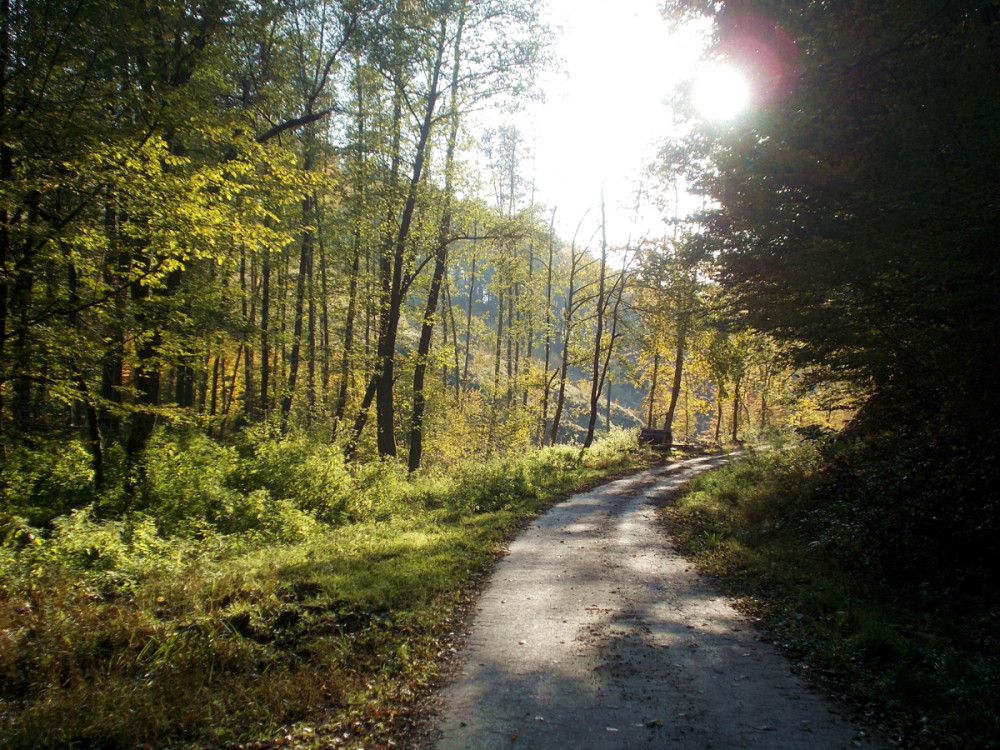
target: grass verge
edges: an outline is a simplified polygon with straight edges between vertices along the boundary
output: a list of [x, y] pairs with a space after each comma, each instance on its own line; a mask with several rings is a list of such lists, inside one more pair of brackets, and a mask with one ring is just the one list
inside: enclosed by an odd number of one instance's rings
[[860, 709], [862, 721], [879, 728], [895, 746], [911, 748], [1000, 748], [1000, 650], [996, 634], [1000, 611], [994, 598], [984, 594], [978, 602], [957, 602], [935, 586], [913, 580], [905, 591], [887, 585], [873, 553], [857, 542], [865, 514], [857, 499], [838, 495], [821, 451], [806, 444], [796, 449], [750, 455], [696, 480], [685, 494], [663, 510], [663, 520], [686, 554], [724, 587], [792, 659], [798, 669]]
[[[162, 454], [171, 458], [165, 477], [151, 479], [171, 484], [161, 495], [170, 499], [142, 510], [101, 518], [98, 506], [54, 518], [44, 529], [13, 515], [0, 519], [0, 747], [390, 747], [391, 738], [409, 722], [413, 702], [434, 678], [457, 618], [514, 529], [569, 491], [649, 461], [635, 452], [633, 439], [618, 435], [582, 455], [578, 448], [550, 448], [517, 459], [499, 459], [458, 468], [447, 476], [409, 478], [395, 466], [368, 467], [351, 479], [341, 469], [329, 469], [341, 484], [325, 506], [314, 483], [298, 494], [312, 499], [293, 503], [290, 495], [262, 497], [259, 487], [242, 493], [231, 488], [246, 479], [248, 466], [220, 469], [210, 492], [192, 495], [214, 471], [203, 451], [186, 491], [179, 491], [180, 470], [194, 461], [176, 444]], [[322, 470], [318, 455], [295, 452], [294, 464]], [[210, 509], [212, 523], [184, 516], [183, 505]], [[275, 495], [279, 490], [273, 481], [265, 489]], [[281, 472], [280, 480], [289, 483], [291, 471]]]

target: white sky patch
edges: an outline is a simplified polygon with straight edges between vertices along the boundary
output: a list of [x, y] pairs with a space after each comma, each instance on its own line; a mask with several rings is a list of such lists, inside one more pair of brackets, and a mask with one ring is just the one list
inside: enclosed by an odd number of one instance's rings
[[[673, 114], [666, 101], [680, 81], [692, 75], [704, 48], [704, 34], [693, 28], [672, 36], [654, 0], [548, 0], [550, 22], [557, 30], [556, 53], [561, 59], [561, 69], [542, 78], [546, 102], [533, 106], [516, 121], [533, 147], [536, 200], [557, 209], [556, 224], [560, 236], [569, 241], [582, 216], [589, 210], [585, 224], [599, 220], [602, 184], [607, 208], [608, 239], [613, 245], [641, 239], [644, 235], [661, 236], [667, 231], [662, 217], [647, 202], [636, 216], [636, 196], [645, 166], [655, 158], [657, 141], [675, 129]], [[593, 233], [581, 230], [583, 241]]]

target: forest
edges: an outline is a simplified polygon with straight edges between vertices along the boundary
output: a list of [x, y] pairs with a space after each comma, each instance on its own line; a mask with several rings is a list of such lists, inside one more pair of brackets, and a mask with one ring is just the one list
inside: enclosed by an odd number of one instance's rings
[[[338, 725], [378, 726], [370, 701], [398, 697], [433, 672], [435, 644], [509, 529], [567, 489], [651, 459], [634, 444], [639, 426], [666, 428], [687, 448], [800, 441], [822, 446], [823, 539], [849, 547], [875, 587], [906, 597], [941, 596], [956, 617], [995, 601], [998, 302], [997, 248], [1000, 7], [995, 0], [880, 2], [665, 1], [661, 10], [676, 25], [710, 15], [716, 23], [710, 54], [743, 68], [753, 83], [751, 112], [734, 122], [701, 121], [678, 100], [687, 128], [665, 136], [648, 176], [666, 231], [619, 246], [606, 241], [604, 205], [567, 238], [555, 232], [556, 206], [535, 203], [529, 137], [502, 114], [537, 96], [554, 37], [536, 0], [0, 0], [0, 745], [103, 746], [247, 740], [335, 706]], [[679, 186], [700, 198], [701, 210], [680, 217], [672, 200]]]

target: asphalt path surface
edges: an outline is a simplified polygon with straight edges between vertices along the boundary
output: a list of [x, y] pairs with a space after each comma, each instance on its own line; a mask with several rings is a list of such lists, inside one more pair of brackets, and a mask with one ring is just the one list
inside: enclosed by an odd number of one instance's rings
[[692, 477], [727, 460], [718, 456], [692, 459], [627, 477], [569, 498], [532, 523], [514, 541], [481, 595], [450, 681], [430, 700], [431, 719], [419, 746], [439, 750], [512, 748], [617, 750], [621, 748], [753, 748], [819, 750], [880, 746], [795, 676], [788, 661], [763, 639], [750, 622], [679, 554], [655, 517], [656, 507]]

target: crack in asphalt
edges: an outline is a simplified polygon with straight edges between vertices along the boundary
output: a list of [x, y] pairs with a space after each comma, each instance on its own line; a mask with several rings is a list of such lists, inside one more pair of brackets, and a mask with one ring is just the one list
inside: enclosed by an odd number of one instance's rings
[[789, 662], [761, 638], [753, 626], [680, 555], [656, 519], [656, 506], [694, 476], [729, 459], [712, 455], [646, 471], [570, 497], [533, 522], [514, 541], [481, 595], [452, 679], [431, 700], [432, 723], [421, 746], [439, 750], [513, 748], [581, 748], [606, 749], [666, 747], [688, 750], [709, 748], [830, 749], [880, 746], [793, 675]]

